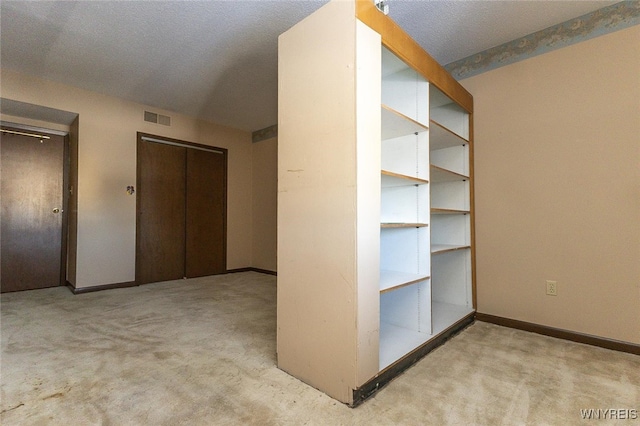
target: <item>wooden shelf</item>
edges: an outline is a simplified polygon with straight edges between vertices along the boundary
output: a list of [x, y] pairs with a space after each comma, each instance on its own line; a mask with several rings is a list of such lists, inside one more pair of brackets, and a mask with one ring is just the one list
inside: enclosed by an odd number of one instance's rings
[[423, 281], [428, 280], [430, 277], [426, 275], [417, 274], [386, 270], [380, 270], [380, 293], [384, 293], [390, 291]]
[[468, 144], [468, 140], [465, 139], [451, 131], [439, 123], [431, 119], [430, 124], [430, 151], [441, 149], [462, 145]]
[[407, 186], [427, 184], [430, 182], [424, 179], [419, 178], [396, 173], [384, 170], [381, 171], [382, 176], [381, 185], [383, 187], [390, 187]]
[[394, 228], [414, 228], [427, 227], [428, 225], [429, 224], [421, 223], [381, 223], [381, 228], [387, 229]]
[[385, 140], [427, 131], [429, 126], [424, 125], [397, 111], [385, 105], [382, 105], [382, 140]]
[[462, 215], [471, 213], [467, 210], [446, 209], [438, 208], [432, 208], [431, 210], [431, 214], [434, 215], [451, 215], [460, 214]]
[[469, 180], [469, 177], [437, 166], [431, 165], [430, 168], [430, 178], [433, 183], [446, 182], [465, 181]]
[[431, 244], [431, 252], [432, 254], [436, 254], [454, 251], [468, 249], [471, 247], [468, 245], [460, 245], [440, 244]]

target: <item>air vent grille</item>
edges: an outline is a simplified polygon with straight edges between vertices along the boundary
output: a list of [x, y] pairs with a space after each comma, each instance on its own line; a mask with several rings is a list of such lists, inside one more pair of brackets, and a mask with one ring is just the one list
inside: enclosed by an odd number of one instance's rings
[[148, 111], [144, 111], [144, 121], [158, 124], [166, 126], [170, 126], [171, 124], [171, 117], [164, 115], [159, 114]]
[[169, 126], [171, 125], [171, 118], [168, 116], [162, 115], [158, 115], [158, 124]]
[[150, 122], [153, 123], [157, 123], [158, 121], [158, 115], [155, 113], [150, 112], [148, 111], [144, 111], [144, 121]]

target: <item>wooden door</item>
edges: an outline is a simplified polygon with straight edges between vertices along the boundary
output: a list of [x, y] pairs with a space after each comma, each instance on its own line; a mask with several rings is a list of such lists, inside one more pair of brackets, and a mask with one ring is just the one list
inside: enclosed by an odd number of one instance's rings
[[2, 201], [1, 213], [0, 286], [2, 292], [43, 288], [61, 285], [64, 281], [63, 231], [64, 199], [64, 176], [65, 140], [63, 136], [49, 135], [50, 140], [3, 132], [0, 140], [1, 174], [0, 197]]
[[145, 141], [139, 138], [137, 145], [137, 215], [136, 238], [136, 280], [139, 284], [184, 278], [185, 274], [185, 193], [186, 149], [181, 147]]
[[224, 152], [215, 152], [196, 149], [187, 149], [186, 226], [186, 276], [190, 278], [223, 273], [226, 272], [226, 156]]

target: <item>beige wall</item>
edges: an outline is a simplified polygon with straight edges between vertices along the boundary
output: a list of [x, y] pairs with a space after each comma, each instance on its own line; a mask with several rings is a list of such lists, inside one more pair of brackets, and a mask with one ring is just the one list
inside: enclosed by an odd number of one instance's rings
[[[485, 313], [633, 343], [640, 343], [640, 43], [640, 26], [635, 26], [491, 71], [462, 81], [474, 97], [478, 312]], [[545, 280], [557, 280], [558, 296], [545, 295]]]
[[277, 151], [278, 149], [276, 137], [255, 143], [252, 147], [252, 155], [253, 197], [252, 201], [253, 219], [253, 227], [252, 266], [258, 268], [276, 272], [277, 264]]
[[136, 131], [229, 149], [228, 186], [228, 252], [227, 265], [229, 269], [251, 266], [252, 246], [252, 177], [251, 173], [252, 149], [250, 133], [198, 120], [171, 112], [151, 110], [172, 116], [172, 127], [143, 122], [143, 105], [60, 84], [34, 78], [2, 69], [1, 80], [1, 97], [72, 112], [79, 114], [78, 138], [78, 198], [77, 249], [75, 283], [78, 288], [99, 285], [135, 281], [135, 197], [125, 193], [126, 185], [136, 185]]

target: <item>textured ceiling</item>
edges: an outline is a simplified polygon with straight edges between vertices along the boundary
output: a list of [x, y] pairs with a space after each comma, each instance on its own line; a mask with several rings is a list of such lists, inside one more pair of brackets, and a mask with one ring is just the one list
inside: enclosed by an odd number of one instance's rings
[[[1, 0], [0, 5], [0, 61], [1, 67], [197, 117], [249, 131], [260, 129], [277, 123], [277, 36], [323, 5], [326, 1], [259, 0], [191, 1], [68, 1], [38, 2]], [[614, 3], [614, 1], [414, 1], [390, 0], [390, 16], [441, 63], [446, 64]]]

